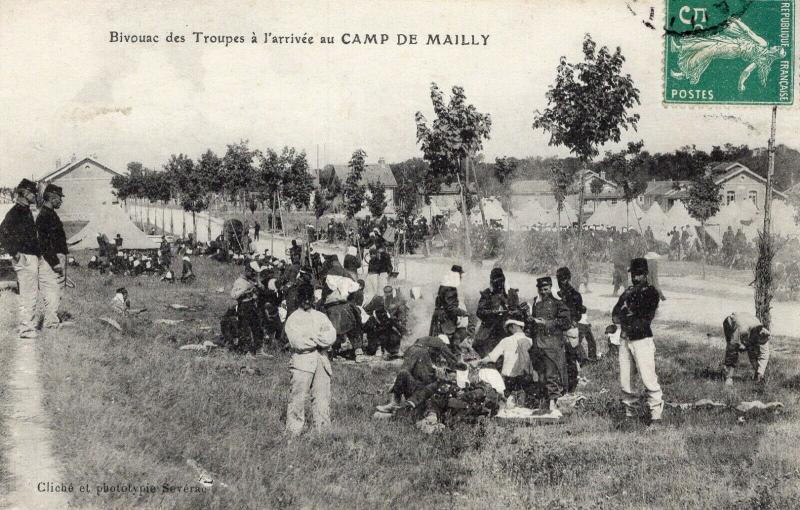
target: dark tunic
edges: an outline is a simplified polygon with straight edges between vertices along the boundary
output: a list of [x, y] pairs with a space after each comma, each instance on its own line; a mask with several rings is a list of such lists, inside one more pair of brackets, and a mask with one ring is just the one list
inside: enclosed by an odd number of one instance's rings
[[37, 233], [37, 229], [30, 208], [16, 203], [8, 212], [0, 225], [0, 244], [10, 255], [15, 257], [19, 252], [28, 255], [41, 256], [41, 248]]
[[503, 292], [493, 292], [490, 287], [481, 292], [477, 310], [477, 315], [481, 322], [480, 327], [476, 334], [473, 347], [482, 357], [492, 350], [506, 334], [504, 324], [509, 312], [517, 309], [519, 304], [516, 291], [509, 293]]
[[612, 312], [612, 318], [615, 323], [620, 324], [624, 338], [633, 341], [652, 337], [651, 323], [654, 317], [660, 301], [660, 297], [657, 289], [648, 283], [629, 286], [620, 297]]
[[458, 317], [463, 316], [468, 316], [467, 311], [459, 308], [458, 291], [457, 287], [444, 286], [440, 286], [437, 295], [435, 302], [435, 308], [432, 316], [429, 334], [435, 336], [443, 332], [443, 326], [451, 323], [454, 330], [457, 326]]
[[66, 255], [68, 252], [65, 233], [62, 222], [55, 211], [48, 207], [44, 207], [36, 219], [36, 224], [42, 255], [42, 256], [52, 268], [59, 264], [57, 254], [62, 254]]

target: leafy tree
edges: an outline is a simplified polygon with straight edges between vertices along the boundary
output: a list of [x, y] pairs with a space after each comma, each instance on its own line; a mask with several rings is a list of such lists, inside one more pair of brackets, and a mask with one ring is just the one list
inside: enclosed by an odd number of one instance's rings
[[[200, 156], [197, 166], [197, 171], [201, 182], [206, 193], [206, 197], [204, 201], [207, 209], [210, 209], [211, 205], [219, 195], [223, 192], [225, 180], [223, 173], [223, 166], [222, 159], [217, 156], [210, 148]], [[211, 237], [211, 215], [209, 211], [207, 222], [207, 238], [210, 243]]]
[[208, 206], [208, 191], [205, 177], [193, 160], [184, 154], [177, 155], [172, 154], [164, 169], [174, 184], [179, 193], [180, 204], [185, 211], [191, 212], [193, 225], [194, 238], [197, 239], [196, 213], [205, 210]]
[[[430, 164], [430, 172], [426, 181], [437, 182], [439, 186], [444, 183], [449, 185], [456, 181], [460, 187], [462, 217], [465, 229], [465, 244], [467, 255], [471, 259], [470, 226], [467, 216], [470, 208], [468, 202], [468, 182], [470, 162], [482, 148], [483, 140], [488, 139], [491, 128], [491, 115], [478, 112], [474, 105], [467, 104], [463, 87], [453, 86], [449, 103], [445, 103], [444, 95], [435, 83], [431, 83], [431, 98], [436, 118], [429, 127], [426, 117], [419, 111], [415, 115], [417, 130], [417, 141], [420, 145], [425, 159]], [[480, 210], [485, 224], [485, 218]]]
[[[629, 74], [622, 74], [622, 66], [625, 60], [619, 47], [612, 54], [606, 46], [599, 48], [588, 33], [583, 40], [584, 62], [570, 63], [564, 56], [560, 59], [555, 82], [547, 92], [548, 108], [543, 111], [535, 110], [533, 129], [547, 131], [550, 135], [549, 145], [566, 147], [586, 165], [599, 154], [599, 147], [610, 141], [619, 143], [623, 129], [636, 128], [639, 120], [639, 114], [630, 114], [629, 110], [640, 103], [638, 90]], [[583, 187], [581, 182], [578, 216], [579, 227], [582, 227]]]
[[282, 151], [281, 158], [284, 167], [284, 171], [281, 177], [281, 196], [285, 198], [298, 209], [303, 209], [308, 207], [313, 189], [313, 179], [310, 173], [305, 151], [297, 152], [295, 148], [284, 147]]
[[367, 184], [368, 193], [367, 205], [373, 218], [378, 218], [382, 216], [387, 206], [385, 187], [381, 182], [371, 182]]
[[721, 204], [721, 198], [720, 194], [722, 186], [717, 184], [709, 171], [705, 173], [699, 173], [690, 187], [686, 205], [689, 213], [692, 217], [700, 222], [702, 231], [701, 235], [702, 259], [702, 276], [705, 280], [706, 246], [706, 239], [705, 222], [719, 211]]
[[361, 183], [362, 177], [365, 167], [366, 152], [359, 148], [353, 153], [348, 166], [350, 170], [346, 179], [343, 190], [345, 210], [347, 218], [353, 218], [361, 209], [363, 205], [366, 193], [365, 188]]
[[595, 204], [597, 199], [597, 198], [602, 191], [604, 186], [604, 184], [602, 180], [595, 178], [590, 181], [590, 191], [595, 198]]
[[313, 204], [315, 219], [315, 227], [318, 232], [319, 228], [319, 220], [321, 216], [325, 214], [330, 205], [330, 204], [323, 195], [323, 191], [319, 190], [314, 194]]
[[401, 163], [389, 165], [392, 171], [398, 186], [395, 191], [398, 203], [397, 213], [400, 218], [406, 219], [413, 215], [422, 204], [430, 202], [429, 196], [437, 191], [439, 185], [428, 180], [430, 166], [421, 158], [412, 158]]
[[607, 176], [621, 187], [626, 206], [626, 225], [630, 227], [629, 216], [629, 208], [632, 201], [646, 191], [648, 171], [647, 163], [650, 158], [648, 153], [642, 151], [643, 142], [630, 142], [626, 149], [616, 152], [607, 152], [605, 158], [599, 163], [598, 167], [606, 172]]
[[501, 198], [501, 203], [509, 214], [512, 215], [511, 184], [511, 180], [518, 168], [519, 162], [516, 158], [503, 157], [501, 158], [496, 158], [493, 170], [493, 177], [497, 184], [495, 191]]
[[253, 165], [253, 160], [258, 154], [249, 148], [249, 142], [242, 139], [239, 143], [227, 145], [227, 150], [222, 159], [222, 172], [223, 180], [222, 189], [229, 198], [235, 202], [244, 203], [243, 197], [247, 189], [251, 187], [256, 176], [256, 171]]

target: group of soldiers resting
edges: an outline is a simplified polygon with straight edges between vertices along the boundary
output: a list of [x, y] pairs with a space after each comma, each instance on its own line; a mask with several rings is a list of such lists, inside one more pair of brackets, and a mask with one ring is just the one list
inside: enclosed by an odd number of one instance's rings
[[[123, 238], [117, 233], [113, 243], [109, 242], [105, 234], [98, 234], [98, 253], [90, 258], [86, 268], [105, 274], [131, 276], [158, 275], [163, 282], [172, 283], [178, 280], [184, 283], [191, 283], [196, 279], [191, 258], [193, 251], [191, 247], [178, 244], [178, 253], [181, 257], [181, 276], [177, 277], [172, 269], [173, 255], [173, 245], [163, 235], [158, 249], [135, 250], [123, 250]], [[67, 262], [71, 265], [77, 266], [78, 262], [73, 257]]]

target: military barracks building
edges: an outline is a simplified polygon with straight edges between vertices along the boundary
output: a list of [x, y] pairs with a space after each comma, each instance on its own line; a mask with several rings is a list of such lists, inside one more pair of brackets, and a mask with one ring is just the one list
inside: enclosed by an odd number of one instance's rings
[[122, 175], [91, 158], [87, 157], [81, 160], [70, 162], [43, 176], [38, 180], [42, 183], [53, 183], [63, 188], [65, 197], [63, 204], [59, 211], [59, 216], [65, 221], [88, 221], [91, 217], [91, 212], [99, 208], [99, 206], [110, 204], [116, 201], [111, 182], [112, 176]]

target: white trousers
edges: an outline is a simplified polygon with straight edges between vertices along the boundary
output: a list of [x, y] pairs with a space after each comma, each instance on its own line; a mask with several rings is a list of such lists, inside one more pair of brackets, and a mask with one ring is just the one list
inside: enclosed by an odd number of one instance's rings
[[18, 333], [25, 333], [36, 330], [37, 322], [35, 317], [36, 313], [36, 305], [39, 288], [39, 257], [31, 255], [19, 254], [19, 261], [13, 264], [17, 277], [19, 290], [18, 303]]
[[653, 337], [632, 341], [625, 339], [620, 339], [619, 355], [620, 383], [623, 396], [623, 402], [628, 410], [637, 405], [639, 401], [639, 395], [633, 392], [631, 382], [631, 373], [632, 363], [635, 363], [638, 372], [647, 394], [647, 403], [650, 410], [652, 419], [660, 419], [663, 411], [662, 391], [660, 387], [655, 369], [655, 347]]
[[40, 306], [43, 317], [43, 326], [50, 328], [57, 327], [60, 321], [57, 315], [61, 300], [62, 292], [62, 286], [58, 282], [60, 275], [54, 271], [48, 262], [41, 256], [39, 260], [38, 282], [39, 288]]

